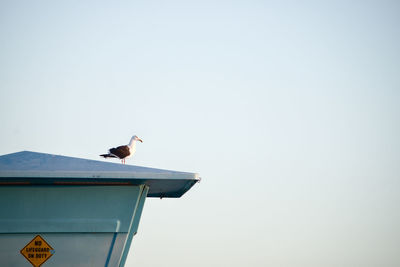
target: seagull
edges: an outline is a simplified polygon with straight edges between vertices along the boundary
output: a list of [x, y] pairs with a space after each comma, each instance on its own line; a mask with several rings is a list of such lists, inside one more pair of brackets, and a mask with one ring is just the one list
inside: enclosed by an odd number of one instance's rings
[[117, 158], [121, 159], [121, 163], [125, 165], [125, 159], [129, 157], [133, 156], [136, 150], [136, 141], [144, 142], [139, 138], [135, 134], [131, 139], [128, 145], [124, 145], [109, 149], [109, 153], [107, 154], [102, 154], [99, 156], [106, 158]]

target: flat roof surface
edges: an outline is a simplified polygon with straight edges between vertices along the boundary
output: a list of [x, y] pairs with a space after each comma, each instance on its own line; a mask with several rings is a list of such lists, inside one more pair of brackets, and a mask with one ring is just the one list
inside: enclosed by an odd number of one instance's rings
[[170, 197], [175, 198], [180, 197], [192, 187], [196, 183], [200, 180], [197, 173], [182, 172], [152, 168], [99, 161], [42, 153], [27, 151], [23, 151], [0, 156], [0, 185], [33, 185], [38, 184], [59, 185], [135, 185], [146, 184], [149, 188], [148, 197]]

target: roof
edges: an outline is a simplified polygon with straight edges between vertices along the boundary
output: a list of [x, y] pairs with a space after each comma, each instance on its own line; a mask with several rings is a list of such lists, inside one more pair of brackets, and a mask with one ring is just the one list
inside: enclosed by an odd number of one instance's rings
[[0, 156], [0, 185], [33, 185], [37, 184], [56, 185], [135, 185], [146, 184], [149, 188], [148, 197], [170, 197], [175, 198], [180, 197], [199, 181], [198, 174], [194, 173], [174, 171], [152, 168], [131, 165], [127, 165], [57, 155], [27, 151], [23, 151]]

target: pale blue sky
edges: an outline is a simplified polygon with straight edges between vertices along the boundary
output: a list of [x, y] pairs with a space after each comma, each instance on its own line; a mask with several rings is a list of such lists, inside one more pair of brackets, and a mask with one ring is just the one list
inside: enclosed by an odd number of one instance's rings
[[308, 267], [399, 266], [400, 220], [400, 3], [393, 1], [149, 1], [0, 1], [0, 154], [28, 150], [101, 160], [98, 156], [111, 146], [127, 143], [134, 133], [145, 141], [138, 145], [136, 156], [126, 162], [130, 164], [200, 173], [203, 180], [180, 199], [147, 199], [138, 234], [134, 240], [127, 266], [257, 266]]

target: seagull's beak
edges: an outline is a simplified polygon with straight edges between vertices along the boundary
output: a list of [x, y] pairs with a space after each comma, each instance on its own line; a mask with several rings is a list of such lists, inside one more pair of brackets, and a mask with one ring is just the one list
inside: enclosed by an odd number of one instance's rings
[[143, 142], [142, 139], [139, 138], [138, 141]]

